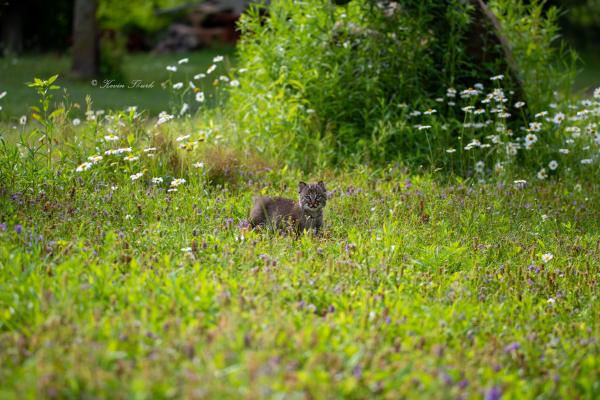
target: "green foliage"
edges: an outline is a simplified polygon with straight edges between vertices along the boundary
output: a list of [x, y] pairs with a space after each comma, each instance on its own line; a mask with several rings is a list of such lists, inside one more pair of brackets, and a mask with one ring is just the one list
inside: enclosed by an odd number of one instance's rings
[[119, 34], [115, 34], [114, 37], [104, 36], [100, 39], [100, 76], [103, 78], [107, 78], [121, 82], [125, 82], [125, 74], [123, 69], [123, 65], [126, 51], [125, 44], [125, 38]]
[[165, 26], [169, 21], [167, 17], [157, 15], [156, 11], [162, 8], [169, 8], [188, 3], [186, 0], [131, 0], [127, 1], [115, 0], [99, 0], [97, 15], [98, 20], [102, 27], [118, 31], [125, 31], [132, 28], [136, 28], [148, 31], [155, 31]]
[[[476, 82], [488, 83], [491, 76], [504, 72], [506, 79], [503, 84], [506, 91], [518, 90], [487, 25], [487, 30], [479, 30], [471, 2], [410, 1], [400, 2], [353, 1], [344, 7], [337, 7], [328, 2], [313, 0], [300, 3], [289, 1], [274, 2], [268, 7], [269, 16], [265, 17], [260, 5], [253, 7], [239, 22], [243, 37], [239, 49], [242, 88], [232, 95], [232, 106], [241, 124], [250, 131], [258, 148], [284, 152], [291, 158], [300, 154], [316, 154], [316, 158], [309, 157], [293, 160], [307, 167], [327, 161], [338, 163], [350, 160], [379, 162], [400, 156], [416, 163], [431, 161], [430, 140], [407, 123], [406, 109], [425, 110], [436, 106], [435, 98], [444, 97], [448, 88], [473, 86]], [[554, 9], [546, 17], [540, 14], [541, 7], [535, 2], [527, 7], [514, 0], [493, 3], [502, 23], [506, 25], [519, 67], [523, 69], [525, 96], [533, 107], [540, 108], [550, 101], [553, 90], [573, 77], [559, 68], [560, 60], [553, 61], [552, 42], [556, 35]], [[443, 148], [452, 147], [460, 133], [452, 126], [448, 130], [435, 132], [435, 139]]]

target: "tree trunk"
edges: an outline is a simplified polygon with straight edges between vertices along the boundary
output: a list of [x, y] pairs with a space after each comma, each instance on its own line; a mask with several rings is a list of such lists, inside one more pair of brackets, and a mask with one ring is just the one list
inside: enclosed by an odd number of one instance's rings
[[3, 14], [0, 10], [1, 41], [1, 45], [4, 55], [19, 54], [23, 51], [23, 17], [22, 19], [23, 12], [23, 8], [21, 4], [9, 4]]
[[73, 36], [72, 61], [72, 73], [77, 77], [83, 79], [88, 79], [97, 75], [99, 71], [99, 39], [97, 22], [96, 18], [97, 0], [75, 0], [74, 9]]

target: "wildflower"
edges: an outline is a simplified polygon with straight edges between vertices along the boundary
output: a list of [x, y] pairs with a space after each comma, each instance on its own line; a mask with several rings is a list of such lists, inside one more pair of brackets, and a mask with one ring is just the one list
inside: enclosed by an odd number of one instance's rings
[[192, 248], [190, 247], [184, 247], [186, 248], [181, 248], [181, 251], [185, 253], [190, 253], [192, 252]]
[[212, 65], [207, 69], [206, 74], [208, 75], [215, 71], [215, 69], [218, 67], [214, 64]]
[[567, 149], [562, 148], [558, 150], [560, 152], [558, 153], [564, 154], [568, 154], [569, 152], [569, 150]]
[[224, 82], [228, 82], [229, 80], [230, 79], [226, 76], [223, 75], [219, 76], [219, 80]]
[[553, 304], [557, 301], [553, 298], [548, 298], [547, 303], [549, 304]]
[[563, 122], [565, 118], [565, 114], [561, 112], [559, 112], [554, 116], [553, 121], [557, 125], [562, 123]]
[[219, 55], [213, 58], [213, 63], [217, 63], [223, 61], [224, 59], [225, 58], [221, 55]]
[[499, 80], [503, 80], [504, 79], [504, 75], [500, 74], [501, 75], [494, 76], [489, 79], [493, 81]]
[[444, 99], [440, 97], [439, 97], [435, 99], [435, 101], [440, 103], [444, 102]]
[[20, 125], [25, 125], [27, 122], [27, 116], [23, 115], [24, 116], [21, 116], [19, 121]]
[[188, 84], [191, 89], [196, 89], [196, 87], [194, 83], [192, 82], [194, 81], [189, 81]]
[[139, 159], [139, 156], [134, 156], [130, 154], [125, 157], [124, 158], [125, 161], [129, 161], [131, 162], [135, 161]]
[[79, 118], [74, 118], [72, 122], [73, 126], [77, 126], [80, 125], [81, 121]]
[[198, 80], [206, 77], [206, 74], [202, 73], [200, 73], [193, 76], [193, 78], [194, 80]]
[[543, 180], [547, 178], [547, 176], [548, 176], [545, 168], [542, 168], [537, 174], [538, 179]]
[[456, 97], [456, 93], [457, 93], [456, 89], [452, 88], [448, 88], [447, 91], [446, 96], [449, 97], [453, 98]]
[[20, 224], [16, 224], [14, 227], [14, 229], [15, 233], [20, 234], [22, 233], [22, 225]]
[[174, 72], [178, 71], [177, 70], [177, 66], [168, 66], [166, 67], [167, 71]]
[[502, 397], [502, 392], [501, 388], [497, 386], [494, 386], [487, 390], [484, 397], [485, 400], [500, 400]]
[[494, 172], [498, 174], [502, 173], [504, 170], [504, 166], [500, 163], [496, 163], [494, 167]]
[[541, 131], [542, 128], [542, 124], [538, 122], [534, 122], [529, 124], [529, 128], [528, 130], [532, 132], [537, 132]]
[[119, 137], [115, 135], [111, 134], [109, 135], [104, 136], [104, 140], [109, 142], [114, 141], [118, 141], [119, 139]]
[[130, 220], [134, 217], [132, 215], [128, 214], [125, 216], [125, 220]]
[[558, 162], [554, 160], [551, 160], [548, 165], [549, 169], [553, 171], [557, 169], [558, 167]]
[[142, 177], [144, 174], [144, 172], [140, 172], [132, 175], [130, 175], [130, 179], [133, 181], [135, 181]]
[[[593, 93], [593, 97], [596, 99], [600, 99], [600, 87], [598, 88], [596, 88]], [[6, 92], [3, 93], [6, 94]]]
[[461, 90], [460, 97], [463, 98], [463, 99], [471, 97], [476, 96], [480, 93], [478, 90], [471, 88], [469, 88], [462, 91]]
[[102, 160], [104, 158], [100, 155], [92, 155], [94, 156], [89, 156], [88, 159], [90, 161], [94, 164], [95, 164]]
[[504, 347], [504, 351], [507, 353], [511, 353], [517, 350], [521, 347], [519, 342], [514, 342]]
[[587, 165], [592, 163], [593, 160], [591, 159], [583, 159], [579, 162], [581, 162], [581, 164]]
[[413, 111], [408, 115], [412, 117], [419, 116], [422, 114], [420, 111], [416, 110], [414, 111]]
[[188, 63], [189, 62], [189, 58], [182, 58], [184, 59], [180, 59], [178, 62], [179, 65]]
[[239, 87], [240, 83], [238, 80], [233, 80], [230, 82], [230, 86], [233, 87]]
[[545, 116], [549, 114], [548, 113], [547, 111], [544, 111], [540, 112], [536, 114], [535, 113], [535, 118], [540, 118]]
[[527, 183], [527, 181], [525, 180], [516, 180], [512, 183], [514, 183], [516, 187], [521, 189], [525, 187]]
[[506, 150], [507, 155], [511, 156], [515, 156], [516, 155], [519, 148], [519, 144], [517, 143], [509, 143], [511, 142], [507, 143]]
[[451, 101], [450, 100], [447, 104], [449, 105], [447, 106], [454, 106], [457, 104], [455, 102]]
[[473, 139], [468, 145], [463, 148], [466, 150], [470, 150], [473, 148], [477, 147], [481, 147], [481, 144], [479, 140], [475, 139]]
[[437, 112], [435, 109], [429, 109], [422, 114], [426, 115], [431, 115]]
[[163, 182], [163, 178], [161, 177], [154, 177], [151, 179], [152, 183], [157, 184], [161, 184]]
[[484, 171], [485, 165], [484, 161], [479, 160], [475, 165], [475, 171], [478, 173], [482, 174]]
[[156, 147], [148, 147], [150, 148], [145, 148], [143, 151], [144, 153], [156, 151]]
[[526, 103], [522, 101], [520, 101], [514, 104], [514, 106], [515, 108], [519, 109], [526, 105]]
[[85, 162], [81, 164], [76, 168], [76, 172], [81, 172], [87, 170], [88, 170], [92, 167], [92, 163], [88, 162]]
[[173, 89], [178, 90], [182, 88], [183, 88], [183, 84], [182, 82], [178, 82], [174, 84], [173, 85]]
[[554, 256], [553, 255], [552, 253], [546, 253], [541, 256], [542, 262], [547, 263], [552, 260]]
[[176, 140], [177, 142], [181, 142], [190, 138], [192, 136], [188, 134], [189, 135], [185, 135], [177, 137]]
[[572, 134], [572, 137], [577, 138], [579, 137], [581, 133], [581, 129], [579, 127], [573, 126], [572, 127], [568, 127], [564, 130], [567, 132]]
[[481, 83], [477, 83], [473, 86], [477, 89], [481, 91], [485, 90], [484, 89], [484, 85]]
[[180, 185], [185, 183], [186, 181], [185, 179], [181, 178], [177, 178], [173, 180], [172, 179], [170, 186], [172, 187], [176, 187]]
[[174, 116], [167, 113], [168, 112], [163, 111], [159, 114], [159, 118], [156, 124], [156, 125], [160, 125], [174, 118]]
[[198, 162], [193, 164], [193, 167], [199, 169], [204, 168], [204, 163], [202, 162]]
[[480, 115], [485, 113], [485, 110], [483, 109], [478, 109], [474, 111], [475, 116], [476, 115]]
[[462, 108], [462, 112], [463, 110], [465, 113], [469, 113], [473, 111], [475, 107], [473, 106], [466, 106]]
[[450, 148], [445, 151], [448, 153], [452, 153], [456, 152], [456, 149], [452, 148]]
[[0, 93], [0, 99], [4, 98], [7, 94], [7, 91], [3, 91], [5, 92]]
[[175, 192], [179, 191], [175, 188], [171, 188], [167, 190], [168, 193]]
[[198, 102], [204, 102], [205, 100], [205, 96], [203, 92], [198, 92], [196, 95], [195, 100]]
[[498, 117], [503, 119], [510, 118], [511, 114], [506, 112], [502, 112], [504, 113], [500, 113], [499, 112]]
[[182, 115], [184, 115], [189, 109], [189, 105], [187, 103], [183, 103], [182, 107], [179, 114]]
[[537, 142], [538, 139], [536, 135], [532, 133], [531, 133], [527, 135], [526, 134], [525, 141], [527, 145], [530, 145]]
[[429, 125], [422, 125], [418, 124], [420, 125], [415, 125], [414, 127], [421, 131], [422, 130], [427, 130], [431, 128], [431, 126]]

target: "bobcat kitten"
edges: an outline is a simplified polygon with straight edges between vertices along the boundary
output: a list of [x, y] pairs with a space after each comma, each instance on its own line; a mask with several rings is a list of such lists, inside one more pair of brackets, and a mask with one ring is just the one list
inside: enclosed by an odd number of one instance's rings
[[278, 197], [254, 197], [254, 205], [250, 214], [250, 223], [253, 227], [266, 225], [272, 227], [283, 229], [291, 227], [301, 231], [308, 229], [313, 229], [317, 234], [323, 223], [323, 209], [326, 204], [327, 198], [325, 184], [321, 181], [316, 184], [307, 184], [303, 182], [299, 182], [299, 201]]

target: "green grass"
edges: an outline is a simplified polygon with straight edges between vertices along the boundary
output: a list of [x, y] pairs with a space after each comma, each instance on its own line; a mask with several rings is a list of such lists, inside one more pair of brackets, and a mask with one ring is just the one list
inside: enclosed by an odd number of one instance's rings
[[[121, 116], [120, 133], [142, 158], [131, 163], [110, 155], [89, 170], [76, 174], [75, 167], [89, 155], [101, 153], [110, 145], [100, 140], [111, 123], [61, 127], [55, 141], [53, 168], [47, 169], [45, 153], [19, 156], [16, 145], [0, 146], [0, 223], [6, 224], [0, 239], [0, 398], [388, 398], [478, 398], [497, 390], [507, 398], [599, 398], [599, 312], [598, 292], [600, 187], [596, 176], [582, 181], [558, 176], [517, 188], [510, 177], [476, 185], [448, 175], [414, 174], [398, 167], [321, 170], [309, 176], [285, 166], [285, 162], [249, 154], [243, 144], [224, 148], [215, 134], [189, 151], [178, 149], [174, 138], [191, 127], [212, 124], [210, 117], [156, 127]], [[323, 237], [305, 235], [297, 238], [243, 228], [254, 193], [295, 197], [298, 180], [324, 180], [332, 194], [326, 209]], [[168, 194], [166, 183], [173, 177], [185, 177], [187, 182]], [[150, 158], [140, 149], [157, 146], [156, 156]], [[144, 177], [132, 182], [130, 174], [145, 170]], [[162, 185], [151, 184], [150, 177], [164, 177]], [[544, 263], [541, 255], [552, 253], [553, 259]], [[191, 166], [198, 161], [206, 163], [198, 169]]]
[[[94, 87], [91, 81], [72, 80], [69, 73], [71, 61], [68, 56], [50, 54], [25, 56], [18, 58], [0, 58], [0, 93], [7, 90], [7, 95], [0, 104], [4, 108], [0, 112], [0, 119], [15, 120], [22, 115], [29, 115], [29, 106], [36, 102], [36, 92], [25, 85], [35, 77], [46, 78], [58, 73], [60, 76], [61, 86], [68, 90], [69, 101], [78, 104], [85, 109], [85, 95], [92, 95], [95, 109], [122, 109], [132, 105], [156, 115], [167, 108], [166, 95], [160, 84], [170, 78], [170, 73], [165, 69], [167, 65], [176, 65], [178, 59], [189, 58], [190, 62], [179, 67], [178, 72], [173, 75], [173, 81], [183, 80], [206, 70], [212, 63], [213, 56], [225, 55], [230, 63], [234, 58], [234, 49], [230, 47], [209, 49], [198, 52], [173, 55], [133, 54], [125, 57], [123, 68], [126, 82], [115, 82], [129, 86], [133, 80], [139, 80], [146, 84], [154, 82], [154, 87], [146, 89], [134, 88], [115, 89], [101, 88], [103, 80], [99, 79]], [[211, 86], [201, 89], [211, 92]]]

